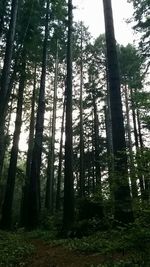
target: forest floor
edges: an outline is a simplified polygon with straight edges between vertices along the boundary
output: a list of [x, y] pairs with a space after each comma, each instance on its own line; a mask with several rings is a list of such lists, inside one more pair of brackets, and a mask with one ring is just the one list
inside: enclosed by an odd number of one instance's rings
[[109, 261], [110, 262], [115, 260], [122, 260], [126, 257], [122, 254], [120, 253], [111, 255], [111, 257], [106, 255], [105, 256], [100, 254], [101, 253], [83, 253], [75, 251], [71, 251], [61, 245], [50, 245], [45, 243], [40, 240], [34, 240], [32, 242], [35, 248], [35, 253], [30, 257], [26, 267], [90, 267], [105, 266], [104, 264]]
[[0, 267], [150, 267], [150, 229], [149, 224], [144, 226], [138, 225], [132, 225], [125, 228], [108, 229], [107, 231], [92, 231], [89, 235], [78, 238], [76, 237], [73, 238], [69, 237], [65, 239], [60, 237], [54, 229], [52, 231], [39, 229], [29, 232], [24, 231], [24, 229], [18, 229], [12, 232], [0, 231]]

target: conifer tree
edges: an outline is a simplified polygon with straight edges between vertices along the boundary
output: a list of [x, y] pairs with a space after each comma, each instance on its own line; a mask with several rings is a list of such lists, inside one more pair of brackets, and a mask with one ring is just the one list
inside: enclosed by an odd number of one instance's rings
[[133, 215], [131, 199], [129, 184], [127, 173], [127, 158], [126, 151], [125, 134], [123, 118], [122, 106], [120, 88], [120, 78], [118, 61], [116, 45], [114, 30], [112, 10], [111, 0], [103, 0], [104, 11], [105, 23], [105, 32], [106, 38], [107, 56], [108, 76], [110, 95], [110, 102], [112, 125], [112, 132], [114, 160], [114, 211], [115, 219], [124, 223], [133, 222]]

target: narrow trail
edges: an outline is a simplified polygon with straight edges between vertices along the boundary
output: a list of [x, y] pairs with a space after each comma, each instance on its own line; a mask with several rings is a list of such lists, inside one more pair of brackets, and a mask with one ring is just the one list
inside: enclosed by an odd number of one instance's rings
[[84, 254], [77, 252], [68, 250], [68, 249], [63, 247], [60, 245], [56, 245], [54, 246], [46, 244], [40, 240], [32, 241], [36, 249], [36, 251], [35, 252], [29, 260], [27, 265], [25, 266], [28, 267], [87, 267], [96, 266], [100, 264], [106, 263], [109, 258], [109, 262], [111, 260], [122, 258], [122, 255], [112, 255], [111, 258], [107, 256], [103, 256], [97, 253], [89, 254]]

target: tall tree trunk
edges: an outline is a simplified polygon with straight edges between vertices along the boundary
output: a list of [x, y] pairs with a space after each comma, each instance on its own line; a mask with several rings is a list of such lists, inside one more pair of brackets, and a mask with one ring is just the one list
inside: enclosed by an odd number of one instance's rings
[[62, 120], [61, 129], [60, 145], [59, 156], [58, 173], [57, 183], [56, 200], [56, 211], [59, 211], [61, 206], [60, 199], [61, 201], [61, 186], [62, 168], [63, 152], [63, 141], [64, 125], [65, 113], [65, 109], [66, 101], [64, 97], [63, 108]]
[[35, 105], [36, 87], [36, 67], [35, 65], [34, 77], [33, 90], [31, 102], [31, 113], [29, 130], [28, 149], [27, 153], [26, 168], [25, 183], [22, 189], [22, 196], [20, 212], [20, 225], [22, 226], [26, 225], [27, 211], [27, 202], [28, 194], [29, 182], [31, 167], [32, 155], [34, 140], [35, 119]]
[[54, 203], [54, 167], [55, 145], [55, 141], [56, 123], [56, 117], [57, 99], [57, 92], [58, 74], [58, 40], [56, 40], [56, 54], [55, 65], [55, 69], [54, 88], [54, 93], [53, 104], [53, 108], [52, 127], [52, 134], [50, 142], [50, 148], [49, 153], [50, 155], [48, 156], [50, 160], [48, 160], [47, 173], [47, 179], [46, 190], [46, 194], [45, 205], [46, 209], [50, 211], [50, 213], [53, 213]]
[[114, 160], [114, 215], [116, 220], [123, 223], [127, 223], [133, 221], [133, 215], [131, 198], [128, 178], [127, 175], [127, 157], [126, 152], [125, 133], [123, 119], [122, 105], [121, 101], [120, 84], [120, 78], [118, 62], [116, 44], [114, 30], [111, 0], [103, 0], [104, 9], [105, 25], [105, 29], [107, 52], [107, 57], [108, 75], [110, 95], [110, 104], [111, 108], [112, 128], [113, 146]]
[[144, 197], [144, 185], [143, 178], [141, 172], [141, 153], [139, 145], [138, 135], [137, 126], [136, 118], [135, 105], [133, 97], [133, 89], [131, 88], [130, 90], [131, 102], [132, 116], [133, 120], [134, 132], [135, 144], [136, 150], [136, 154], [137, 170], [137, 176], [139, 181], [141, 194], [141, 198], [143, 201]]
[[136, 181], [136, 171], [134, 163], [134, 159], [132, 147], [131, 131], [130, 118], [129, 112], [128, 97], [128, 88], [126, 84], [124, 88], [125, 100], [126, 113], [127, 125], [127, 132], [128, 140], [129, 156], [129, 163], [130, 175], [131, 185], [132, 195], [133, 199], [136, 199], [138, 195], [138, 193]]
[[1, 164], [3, 164], [2, 155], [3, 155], [4, 137], [4, 130], [5, 120], [5, 116], [4, 116], [7, 103], [6, 102], [6, 97], [8, 89], [9, 83], [9, 79], [11, 64], [12, 55], [14, 42], [16, 25], [17, 16], [18, 6], [18, 0], [12, 0], [11, 11], [11, 17], [9, 27], [8, 34], [6, 42], [6, 49], [5, 54], [4, 63], [1, 76], [0, 85], [0, 170], [2, 170], [2, 168]]
[[6, 118], [8, 122], [6, 126], [5, 124], [5, 128], [6, 132], [4, 137], [4, 141], [3, 154], [1, 156], [2, 161], [0, 173], [0, 181], [1, 179], [3, 170], [3, 166], [5, 157], [5, 154], [7, 150], [8, 144], [7, 142], [9, 134], [9, 130], [11, 121], [12, 108], [13, 102], [13, 97], [12, 97], [9, 108], [8, 109], [8, 114], [7, 118]]
[[96, 182], [95, 179], [96, 181], [95, 168], [95, 158], [94, 143], [94, 116], [92, 112], [92, 123], [93, 121], [92, 126], [92, 190], [94, 192], [92, 192], [94, 195], [96, 186]]
[[[7, 126], [5, 138], [4, 143], [3, 158], [2, 158], [4, 162], [5, 156], [5, 152], [6, 152], [9, 145], [8, 143], [8, 139], [10, 127], [11, 119], [12, 110], [13, 102], [13, 97], [12, 97], [10, 105], [9, 110], [7, 121], [8, 121]], [[5, 187], [3, 179], [1, 179], [0, 180], [0, 213], [1, 215], [1, 211], [3, 200], [4, 200], [5, 192]], [[0, 177], [1, 178], [1, 175]]]
[[31, 229], [33, 229], [37, 227], [39, 222], [40, 204], [40, 176], [41, 158], [42, 152], [43, 132], [44, 124], [45, 102], [45, 88], [46, 70], [47, 52], [48, 36], [49, 28], [48, 30], [49, 18], [49, 0], [47, 0], [47, 4], [45, 22], [45, 36], [43, 44], [43, 49], [42, 68], [41, 79], [40, 84], [39, 97], [37, 113], [36, 121], [35, 134], [33, 149], [32, 154], [32, 158], [30, 174], [29, 188], [28, 197], [28, 204], [27, 202], [28, 211], [26, 223], [26, 228]]
[[144, 150], [144, 145], [142, 135], [141, 126], [140, 117], [140, 113], [138, 109], [137, 110], [137, 122], [138, 126], [139, 140], [141, 151], [141, 161], [142, 167], [141, 165], [141, 170], [143, 174], [142, 176], [142, 180], [144, 185], [142, 186], [144, 187], [143, 190], [144, 190], [143, 193], [143, 200], [144, 200], [148, 201], [150, 197], [149, 186], [150, 188], [149, 181], [149, 173], [147, 173], [148, 171], [148, 166], [146, 161], [145, 158], [143, 148]]
[[8, 107], [10, 96], [12, 91], [15, 86], [15, 83], [14, 83], [16, 79], [17, 69], [18, 66], [15, 65], [14, 68], [14, 70], [11, 76], [9, 84], [7, 93], [5, 101], [5, 108], [4, 113], [3, 111], [0, 115], [0, 129], [2, 129], [3, 133], [0, 137], [0, 148], [2, 144], [2, 148], [1, 152], [2, 150], [0, 157], [0, 178], [2, 175], [2, 171], [4, 162], [5, 148], [5, 136], [6, 138], [5, 131], [5, 122], [8, 111]]
[[22, 120], [22, 115], [23, 97], [25, 85], [26, 77], [25, 71], [26, 65], [26, 60], [25, 51], [23, 52], [22, 61], [22, 66], [20, 66], [21, 70], [20, 71], [20, 81], [18, 95], [17, 110], [16, 114], [15, 129], [13, 139], [13, 143], [11, 151], [10, 162], [8, 170], [8, 175], [6, 189], [3, 206], [2, 209], [1, 228], [5, 229], [9, 229], [11, 227], [12, 219], [12, 209], [13, 199], [15, 184], [16, 171], [18, 154], [18, 147], [20, 134], [21, 130]]
[[95, 157], [95, 161], [94, 159], [95, 163], [96, 177], [96, 185], [99, 185], [101, 188], [101, 174], [100, 170], [99, 155], [99, 126], [97, 111], [96, 99], [94, 93], [93, 94], [93, 99], [94, 115], [94, 145]]
[[110, 192], [110, 200], [113, 201], [113, 181], [112, 176], [114, 172], [113, 160], [113, 156], [112, 141], [112, 130], [110, 120], [110, 114], [109, 110], [106, 105], [104, 108], [105, 118], [106, 134], [106, 140], [107, 156], [108, 172], [108, 177]]
[[80, 197], [84, 197], [85, 195], [85, 182], [84, 159], [84, 141], [83, 120], [83, 39], [83, 30], [82, 28], [83, 26], [81, 22], [81, 40], [80, 55], [81, 53], [80, 60], [80, 182], [80, 188], [79, 193]]
[[73, 7], [72, 4], [72, 0], [68, 0], [68, 33], [67, 54], [67, 66], [66, 97], [66, 122], [65, 133], [66, 137], [65, 144], [65, 163], [64, 184], [64, 200], [63, 221], [63, 228], [66, 233], [70, 228], [71, 228], [74, 221], [74, 189], [73, 168], [73, 151], [72, 130], [72, 11]]
[[[103, 217], [103, 208], [102, 191], [101, 174], [100, 165], [100, 161], [99, 140], [99, 124], [97, 110], [97, 106], [96, 101], [95, 92], [93, 92], [93, 100], [94, 116], [94, 144], [95, 158], [94, 163], [95, 161], [95, 166], [96, 182], [96, 190], [98, 191], [101, 204], [101, 217]], [[95, 91], [94, 88], [93, 90]]]
[[108, 161], [108, 175], [110, 191], [110, 198], [112, 202], [114, 201], [113, 198], [113, 179], [112, 179], [114, 171], [113, 156], [113, 147], [112, 130], [112, 123], [111, 114], [110, 97], [109, 83], [108, 74], [108, 69], [107, 62], [105, 63], [106, 67], [106, 84], [107, 88], [106, 103], [106, 107], [104, 107], [105, 116], [106, 134], [107, 153]]

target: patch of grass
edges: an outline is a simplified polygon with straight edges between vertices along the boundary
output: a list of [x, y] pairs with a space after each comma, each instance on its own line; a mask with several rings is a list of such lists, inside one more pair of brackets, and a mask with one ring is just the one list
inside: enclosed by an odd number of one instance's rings
[[25, 259], [26, 257], [33, 253], [34, 249], [33, 245], [30, 244], [24, 241], [23, 236], [17, 233], [12, 233], [1, 231], [0, 232], [0, 267], [12, 267], [25, 266], [26, 262], [25, 263]]

